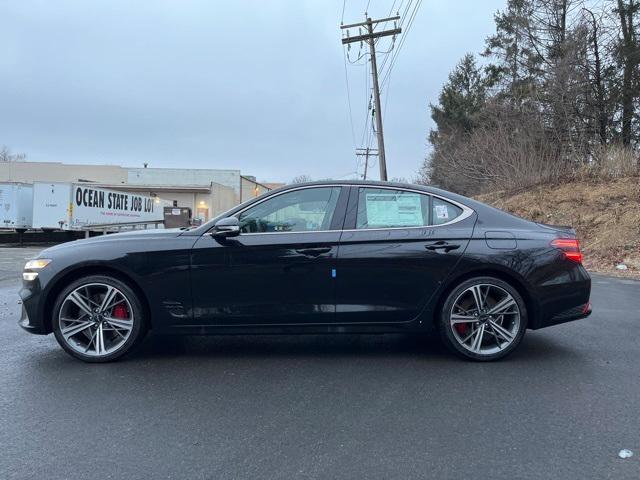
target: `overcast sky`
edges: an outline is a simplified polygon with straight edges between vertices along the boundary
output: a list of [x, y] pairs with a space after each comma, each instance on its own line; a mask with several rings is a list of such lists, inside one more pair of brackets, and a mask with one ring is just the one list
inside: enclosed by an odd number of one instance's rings
[[[342, 1], [234, 1], [0, 0], [0, 142], [36, 161], [119, 164], [129, 166], [216, 168], [231, 168], [264, 181], [287, 181], [303, 173], [315, 178], [355, 178], [356, 160], [349, 116], [341, 35]], [[504, 5], [504, 0], [424, 0], [399, 54], [382, 97], [386, 105], [384, 124], [389, 176], [413, 179], [428, 150], [426, 136], [431, 124], [427, 104], [437, 101], [438, 93], [449, 72], [464, 53], [481, 51], [484, 38], [493, 31], [493, 13]], [[365, 66], [348, 65], [356, 144], [362, 138], [367, 96]], [[344, 23], [362, 21], [367, 0], [346, 0]], [[370, 16], [387, 16], [394, 0], [370, 0]], [[354, 45], [350, 56], [357, 59], [358, 45]], [[403, 0], [401, 14], [409, 0]]]

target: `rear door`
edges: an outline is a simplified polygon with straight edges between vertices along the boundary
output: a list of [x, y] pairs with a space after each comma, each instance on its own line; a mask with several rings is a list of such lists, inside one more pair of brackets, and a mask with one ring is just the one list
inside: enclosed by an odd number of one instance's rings
[[418, 191], [381, 187], [352, 187], [343, 233], [340, 242], [336, 267], [336, 320], [340, 323], [408, 322], [415, 319], [456, 264], [468, 245], [475, 221], [475, 212], [462, 205]]

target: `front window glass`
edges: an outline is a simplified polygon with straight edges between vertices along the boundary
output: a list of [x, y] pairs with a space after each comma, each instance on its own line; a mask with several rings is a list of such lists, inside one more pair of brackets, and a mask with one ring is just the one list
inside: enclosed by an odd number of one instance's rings
[[254, 207], [250, 208], [239, 215], [241, 233], [295, 232], [329, 230], [341, 187], [316, 187], [297, 190], [281, 194], [260, 203]]
[[401, 190], [370, 188], [359, 188], [359, 194], [356, 229], [411, 227], [425, 226], [429, 224], [429, 196], [424, 194]]

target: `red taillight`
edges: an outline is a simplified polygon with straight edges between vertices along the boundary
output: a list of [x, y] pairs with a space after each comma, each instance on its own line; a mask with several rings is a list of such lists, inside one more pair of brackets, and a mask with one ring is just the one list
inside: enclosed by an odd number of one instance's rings
[[580, 250], [579, 242], [577, 239], [563, 238], [557, 238], [551, 242], [551, 246], [555, 247], [563, 251], [566, 258], [577, 263], [582, 263], [583, 256]]

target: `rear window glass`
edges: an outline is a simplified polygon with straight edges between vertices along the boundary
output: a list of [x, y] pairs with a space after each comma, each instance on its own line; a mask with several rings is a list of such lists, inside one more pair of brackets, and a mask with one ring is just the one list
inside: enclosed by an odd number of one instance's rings
[[438, 225], [450, 222], [462, 214], [463, 210], [459, 207], [441, 199], [433, 196], [432, 205], [432, 225]]
[[411, 227], [426, 226], [429, 222], [429, 195], [401, 190], [370, 188], [359, 188], [359, 194], [356, 229]]

